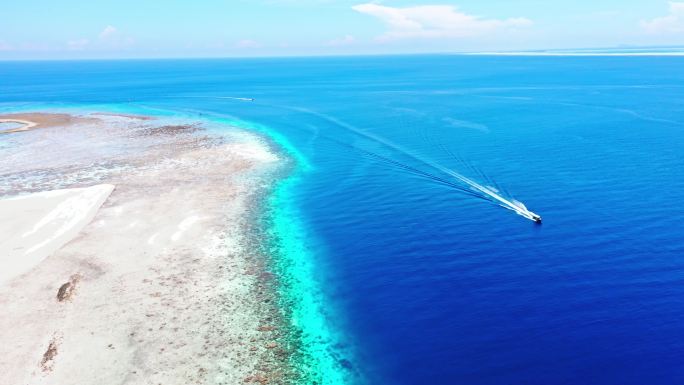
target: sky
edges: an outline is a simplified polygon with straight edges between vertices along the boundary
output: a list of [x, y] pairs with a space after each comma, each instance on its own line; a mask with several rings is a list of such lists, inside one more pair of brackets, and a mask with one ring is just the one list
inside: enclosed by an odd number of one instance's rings
[[643, 46], [684, 46], [684, 3], [658, 0], [392, 0], [194, 0], [96, 0], [4, 0], [0, 10], [0, 59], [52, 59], [279, 56], [475, 52]]

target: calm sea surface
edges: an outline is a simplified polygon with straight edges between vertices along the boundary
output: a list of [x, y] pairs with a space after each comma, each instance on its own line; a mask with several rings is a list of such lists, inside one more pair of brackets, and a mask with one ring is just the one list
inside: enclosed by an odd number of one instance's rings
[[[129, 111], [156, 109], [210, 118], [237, 119], [262, 125], [284, 136], [313, 166], [302, 177], [290, 197], [311, 240], [315, 269], [329, 308], [327, 323], [343, 335], [343, 348], [354, 351], [353, 357], [340, 358], [340, 368], [360, 373], [373, 384], [684, 384], [684, 57], [530, 57], [398, 56], [392, 57], [140, 61], [0, 62], [0, 112], [25, 108], [98, 105]], [[520, 201], [545, 218], [541, 226], [449, 183], [456, 181], [435, 166], [447, 168]]]

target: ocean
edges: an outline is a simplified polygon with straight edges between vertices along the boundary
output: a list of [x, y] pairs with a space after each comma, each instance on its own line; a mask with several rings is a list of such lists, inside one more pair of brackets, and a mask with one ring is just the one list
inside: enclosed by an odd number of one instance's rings
[[[412, 56], [174, 60], [0, 62], [0, 111], [74, 108], [182, 116], [237, 125], [268, 135], [297, 161], [296, 171], [271, 196], [266, 222], [280, 241], [272, 248], [277, 272], [287, 278], [284, 297], [311, 348], [308, 370], [317, 372], [322, 383], [423, 384], [684, 384], [684, 161], [684, 57], [547, 57], [424, 55]], [[471, 180], [492, 193], [516, 200], [544, 218], [541, 226], [487, 198], [452, 174]]]

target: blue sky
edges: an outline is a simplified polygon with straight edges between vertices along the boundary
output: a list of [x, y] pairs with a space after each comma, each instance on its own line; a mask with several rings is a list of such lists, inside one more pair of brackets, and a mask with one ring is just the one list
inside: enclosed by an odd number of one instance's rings
[[71, 0], [7, 0], [0, 10], [0, 59], [28, 58], [33, 59], [159, 57], [208, 57], [447, 52], [602, 47], [629, 45], [684, 45], [684, 3], [655, 0], [442, 0], [426, 1], [412, 0], [357, 1], [337, 0], [116, 0], [81, 1]]

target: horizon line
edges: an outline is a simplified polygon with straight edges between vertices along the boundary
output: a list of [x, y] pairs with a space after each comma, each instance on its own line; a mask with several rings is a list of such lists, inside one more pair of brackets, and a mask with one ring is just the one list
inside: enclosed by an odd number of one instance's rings
[[[0, 62], [80, 61], [128, 61], [139, 60], [143, 61], [156, 60], [218, 60], [241, 59], [266, 59], [348, 57], [405, 56], [432, 56], [436, 55], [451, 56], [569, 56], [577, 57], [584, 56], [604, 56], [608, 57], [625, 56], [664, 56], [671, 57], [684, 56], [684, 46], [673, 45], [665, 46], [643, 46], [576, 48], [568, 49], [537, 49], [510, 51], [461, 51], [447, 52], [443, 51], [427, 52], [364, 53], [306, 54], [244, 55], [208, 56], [161, 56], [157, 57], [137, 56], [103, 57], [85, 57], [71, 58], [67, 57], [51, 58], [32, 58], [28, 57], [8, 58], [0, 58]], [[619, 52], [622, 51], [638, 51], [650, 49], [673, 49], [677, 51], [647, 52]]]

